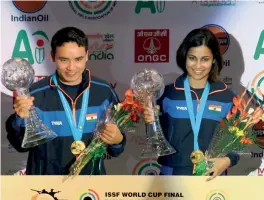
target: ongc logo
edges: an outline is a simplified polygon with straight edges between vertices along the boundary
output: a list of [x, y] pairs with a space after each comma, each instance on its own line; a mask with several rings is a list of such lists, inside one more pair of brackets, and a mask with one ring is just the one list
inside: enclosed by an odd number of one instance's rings
[[169, 62], [169, 30], [167, 29], [152, 29], [150, 30], [135, 30], [135, 63], [164, 63]]

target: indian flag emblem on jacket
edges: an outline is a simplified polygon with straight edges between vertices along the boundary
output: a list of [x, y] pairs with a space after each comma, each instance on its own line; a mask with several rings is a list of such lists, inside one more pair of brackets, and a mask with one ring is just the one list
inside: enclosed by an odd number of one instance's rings
[[209, 105], [209, 111], [212, 112], [217, 112], [217, 113], [221, 112], [222, 106], [214, 105]]
[[86, 119], [88, 122], [92, 122], [97, 121], [97, 113], [91, 113], [93, 114], [88, 114], [86, 115]]

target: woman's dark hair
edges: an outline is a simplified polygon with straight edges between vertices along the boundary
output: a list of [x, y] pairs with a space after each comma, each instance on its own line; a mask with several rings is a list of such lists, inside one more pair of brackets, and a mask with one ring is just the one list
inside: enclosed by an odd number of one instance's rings
[[204, 28], [199, 28], [201, 29], [195, 29], [190, 32], [184, 39], [177, 51], [176, 59], [177, 63], [178, 66], [183, 70], [185, 74], [187, 74], [186, 63], [187, 52], [188, 52], [190, 48], [194, 47], [198, 47], [203, 45], [209, 48], [211, 51], [213, 55], [214, 63], [213, 61], [211, 72], [210, 70], [208, 81], [211, 83], [216, 81], [219, 80], [219, 76], [221, 71], [223, 67], [223, 60], [221, 52], [219, 43], [215, 35], [209, 30]]
[[73, 42], [77, 43], [79, 47], [85, 47], [85, 51], [89, 50], [88, 49], [88, 41], [87, 37], [83, 31], [74, 27], [65, 27], [56, 32], [52, 38], [51, 42], [51, 46], [52, 52], [55, 56], [56, 50], [56, 48], [62, 46], [64, 43]]

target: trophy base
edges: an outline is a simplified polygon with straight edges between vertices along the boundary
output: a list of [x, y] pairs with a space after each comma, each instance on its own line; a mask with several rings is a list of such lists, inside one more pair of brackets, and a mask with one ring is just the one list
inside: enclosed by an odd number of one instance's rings
[[170, 155], [176, 153], [177, 151], [165, 140], [155, 138], [151, 138], [147, 140], [146, 144], [146, 148], [144, 148], [140, 156], [142, 158], [156, 158], [162, 156]]
[[54, 131], [50, 129], [44, 124], [43, 124], [38, 115], [37, 112], [36, 108], [33, 106], [32, 106], [29, 111], [29, 113], [30, 117], [25, 121], [27, 121], [26, 125], [25, 132], [22, 144], [22, 148], [29, 148], [37, 146], [50, 141], [57, 137], [57, 135]]
[[26, 132], [25, 136], [22, 143], [22, 148], [29, 148], [37, 146], [43, 144], [52, 140], [58, 136], [53, 132], [49, 131], [42, 131], [37, 133], [36, 132], [29, 134], [31, 133]]

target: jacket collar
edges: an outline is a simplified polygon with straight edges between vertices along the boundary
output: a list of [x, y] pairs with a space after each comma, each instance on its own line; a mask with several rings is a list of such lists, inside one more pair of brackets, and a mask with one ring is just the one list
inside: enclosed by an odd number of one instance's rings
[[[226, 90], [227, 90], [227, 85], [221, 81], [216, 81], [218, 82], [211, 83], [210, 86], [210, 91], [209, 95], [215, 93], [222, 92]], [[184, 90], [184, 81], [186, 77], [186, 74], [183, 74], [177, 78], [174, 82], [174, 86], [176, 90]]]
[[[85, 88], [86, 89], [90, 87], [91, 75], [90, 71], [89, 69], [85, 69], [82, 75], [82, 83], [81, 81], [82, 88]], [[52, 79], [52, 75], [50, 78], [50, 86], [52, 87], [56, 87]], [[55, 72], [56, 74], [57, 79], [59, 78], [58, 75], [57, 71]]]

